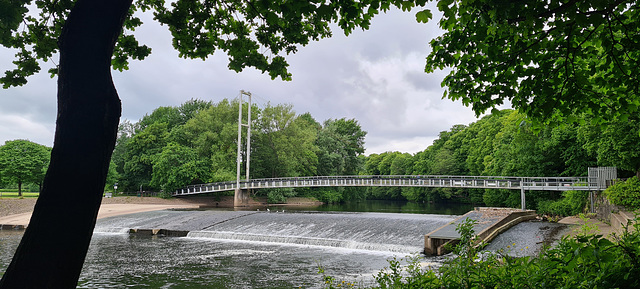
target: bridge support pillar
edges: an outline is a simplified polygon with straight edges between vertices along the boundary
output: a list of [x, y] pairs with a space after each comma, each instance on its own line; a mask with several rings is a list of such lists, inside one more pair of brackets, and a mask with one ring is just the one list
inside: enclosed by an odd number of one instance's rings
[[521, 208], [524, 212], [526, 210], [526, 206], [525, 189], [523, 185], [521, 188]]
[[235, 189], [234, 200], [234, 207], [248, 207], [249, 205], [249, 190], [237, 189]]

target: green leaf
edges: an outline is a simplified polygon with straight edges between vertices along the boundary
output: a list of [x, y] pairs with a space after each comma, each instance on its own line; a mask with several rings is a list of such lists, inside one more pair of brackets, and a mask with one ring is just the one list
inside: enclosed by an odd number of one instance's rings
[[425, 9], [416, 13], [416, 20], [421, 23], [426, 23], [430, 20], [431, 20], [433, 16], [430, 10], [429, 9]]

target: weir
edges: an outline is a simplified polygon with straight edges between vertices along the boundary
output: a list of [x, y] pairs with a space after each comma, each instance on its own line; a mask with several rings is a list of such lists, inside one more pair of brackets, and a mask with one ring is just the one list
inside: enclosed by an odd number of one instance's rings
[[494, 238], [518, 223], [537, 218], [535, 211], [504, 208], [477, 208], [461, 216], [385, 213], [288, 212], [280, 211], [169, 211], [149, 212], [109, 218], [100, 221], [95, 231], [100, 233], [110, 233], [171, 236], [214, 241], [264, 243], [291, 246], [308, 246], [410, 254], [422, 252], [428, 255], [442, 255], [447, 253], [444, 245], [457, 243], [460, 237], [455, 227], [466, 219], [477, 220], [474, 230], [478, 237], [478, 241], [490, 242]]
[[453, 221], [456, 216], [389, 213], [341, 213], [329, 212], [219, 211], [165, 211], [149, 212], [103, 219], [97, 224], [95, 232], [110, 234], [118, 233], [123, 234], [182, 236], [191, 239], [232, 242], [245, 242], [291, 246], [304, 246], [408, 254], [413, 254], [423, 251], [423, 234]]

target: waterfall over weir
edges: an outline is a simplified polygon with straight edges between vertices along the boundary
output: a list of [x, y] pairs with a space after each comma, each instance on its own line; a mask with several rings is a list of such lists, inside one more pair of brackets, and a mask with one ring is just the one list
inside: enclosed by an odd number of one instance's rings
[[189, 231], [186, 238], [205, 240], [232, 242], [253, 242], [292, 246], [312, 246], [409, 254], [423, 251], [425, 234], [453, 220], [455, 216], [410, 214], [376, 213], [342, 213], [296, 212], [216, 211], [160, 211], [110, 218], [101, 220], [94, 232], [101, 233], [126, 232], [120, 228], [141, 229], [159, 229]]

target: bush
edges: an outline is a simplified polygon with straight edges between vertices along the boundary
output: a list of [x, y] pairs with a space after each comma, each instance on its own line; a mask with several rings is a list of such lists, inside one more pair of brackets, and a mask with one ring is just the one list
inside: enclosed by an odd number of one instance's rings
[[538, 213], [543, 214], [555, 216], [573, 216], [582, 213], [587, 203], [588, 197], [588, 193], [583, 192], [579, 191], [567, 191], [563, 193], [563, 198], [559, 200], [546, 200], [538, 202]]
[[609, 200], [612, 204], [623, 206], [633, 210], [640, 209], [640, 180], [634, 176], [626, 181], [617, 183], [606, 190], [604, 192], [605, 195]]
[[311, 196], [314, 197], [320, 201], [326, 203], [338, 203], [343, 201], [343, 193], [344, 189], [342, 187], [328, 188], [314, 188], [311, 193]]
[[169, 199], [173, 198], [172, 194], [169, 192], [163, 190], [159, 194], [158, 192], [158, 197], [162, 198], [163, 199]]
[[505, 201], [508, 197], [510, 193], [506, 190], [498, 189], [486, 189], [483, 195], [483, 200], [486, 205], [490, 207], [503, 207], [506, 205]]
[[287, 202], [287, 198], [296, 196], [296, 193], [293, 188], [276, 188], [272, 189], [268, 189], [267, 192], [267, 201], [268, 203], [277, 204], [285, 203]]

